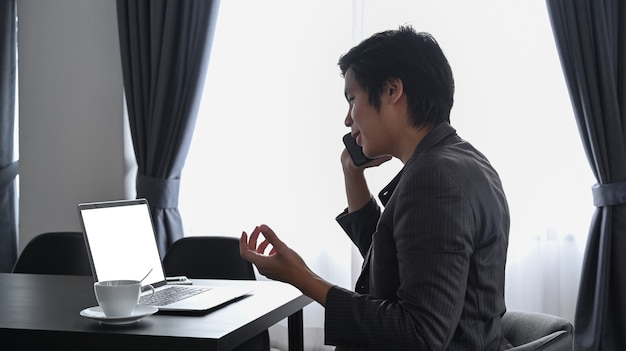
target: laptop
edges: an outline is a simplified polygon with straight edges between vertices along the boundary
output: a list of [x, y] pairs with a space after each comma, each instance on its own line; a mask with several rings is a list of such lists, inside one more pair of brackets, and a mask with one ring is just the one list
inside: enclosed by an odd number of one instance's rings
[[[158, 249], [154, 228], [147, 200], [143, 199], [86, 203], [78, 204], [79, 216], [95, 281], [125, 279], [140, 280], [146, 276], [142, 283], [144, 291], [140, 300], [141, 304], [158, 307], [159, 311], [201, 313], [206, 312], [243, 297], [251, 291], [250, 287], [175, 285], [168, 285]], [[174, 295], [176, 302], [159, 303], [157, 297], [164, 295]], [[153, 296], [149, 284], [155, 291]], [[189, 296], [184, 298], [178, 295]]]

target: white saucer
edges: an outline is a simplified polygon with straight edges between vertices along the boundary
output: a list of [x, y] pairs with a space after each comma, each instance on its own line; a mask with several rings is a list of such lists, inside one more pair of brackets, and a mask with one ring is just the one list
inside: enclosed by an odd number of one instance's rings
[[128, 325], [136, 323], [141, 319], [145, 317], [153, 314], [157, 312], [158, 308], [153, 306], [137, 305], [135, 309], [131, 315], [126, 317], [114, 317], [110, 318], [105, 316], [100, 307], [98, 306], [87, 308], [81, 311], [80, 315], [100, 322], [100, 324], [107, 325], [115, 325], [119, 326], [124, 325]]

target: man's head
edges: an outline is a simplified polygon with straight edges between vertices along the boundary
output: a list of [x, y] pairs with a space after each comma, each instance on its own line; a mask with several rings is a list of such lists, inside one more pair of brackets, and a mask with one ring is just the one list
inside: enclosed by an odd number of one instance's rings
[[370, 104], [379, 110], [384, 86], [392, 79], [402, 80], [412, 123], [415, 127], [433, 126], [443, 122], [449, 122], [449, 114], [453, 104], [454, 86], [453, 74], [446, 58], [435, 39], [429, 33], [416, 33], [411, 26], [402, 26], [397, 30], [391, 30], [378, 33], [365, 40], [341, 57], [338, 64], [344, 77], [349, 69], [363, 90], [367, 91]]

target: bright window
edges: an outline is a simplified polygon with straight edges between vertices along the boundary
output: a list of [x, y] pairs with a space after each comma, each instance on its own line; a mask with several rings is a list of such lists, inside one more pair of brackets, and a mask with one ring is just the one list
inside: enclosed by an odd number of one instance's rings
[[[346, 206], [339, 157], [342, 150], [341, 136], [348, 130], [342, 124], [348, 108], [343, 96], [343, 82], [335, 62], [354, 44], [373, 33], [408, 23], [435, 36], [447, 55], [455, 74], [456, 94], [451, 119], [459, 134], [479, 148], [492, 161], [502, 178], [512, 214], [507, 280], [507, 304], [513, 309], [542, 310], [572, 319], [581, 254], [593, 210], [590, 189], [594, 181], [585, 157], [568, 96], [545, 5], [541, 0], [489, 1], [317, 1], [312, 2], [240, 0], [222, 2], [208, 72], [203, 103], [181, 183], [180, 206], [187, 235], [240, 235], [242, 230], [250, 231], [261, 222], [272, 226], [281, 238], [302, 255], [311, 268], [332, 282], [350, 288], [359, 263], [351, 258], [352, 246], [333, 218]], [[398, 161], [366, 172], [373, 192], [377, 193], [401, 167]], [[321, 329], [323, 318], [318, 305], [305, 314], [305, 323]]]

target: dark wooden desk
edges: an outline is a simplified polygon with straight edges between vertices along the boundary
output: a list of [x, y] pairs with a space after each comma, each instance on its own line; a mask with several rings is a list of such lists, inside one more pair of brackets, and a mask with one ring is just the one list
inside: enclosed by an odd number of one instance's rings
[[303, 350], [303, 320], [302, 309], [312, 301], [290, 285], [271, 281], [246, 281], [194, 280], [198, 284], [206, 285], [223, 284], [251, 284], [255, 291], [247, 297], [200, 316], [163, 314], [159, 313], [145, 318], [135, 325], [122, 327], [102, 326], [98, 322], [78, 315], [82, 309], [97, 305], [93, 290], [93, 279], [88, 277], [0, 273], [0, 343], [2, 350], [30, 349], [99, 350], [111, 349], [122, 350], [229, 350], [278, 322], [288, 317], [289, 350]]

